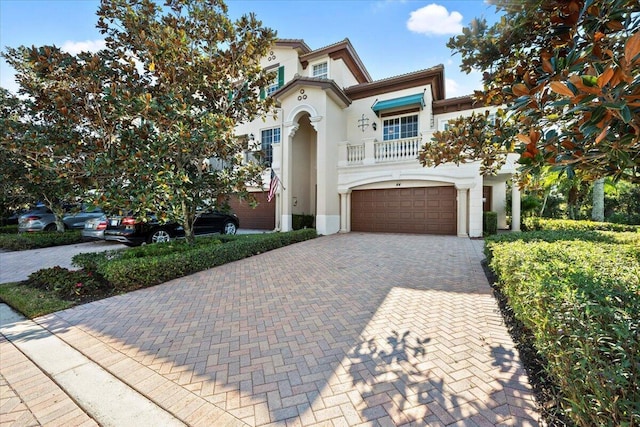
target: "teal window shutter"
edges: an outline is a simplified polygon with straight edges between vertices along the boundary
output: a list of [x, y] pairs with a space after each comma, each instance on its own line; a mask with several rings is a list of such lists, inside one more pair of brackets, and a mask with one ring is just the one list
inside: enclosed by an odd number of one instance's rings
[[278, 88], [284, 86], [284, 66], [280, 66], [278, 69]]
[[261, 88], [260, 91], [260, 99], [263, 100], [266, 98], [266, 92], [264, 88]]

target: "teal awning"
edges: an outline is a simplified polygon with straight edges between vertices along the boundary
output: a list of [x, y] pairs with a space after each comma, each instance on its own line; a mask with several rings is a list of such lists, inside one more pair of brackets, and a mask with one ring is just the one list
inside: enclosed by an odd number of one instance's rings
[[410, 95], [392, 99], [381, 101], [376, 101], [371, 108], [377, 115], [381, 111], [394, 109], [403, 107], [416, 106], [423, 108], [425, 105], [423, 93], [417, 93], [419, 94]]

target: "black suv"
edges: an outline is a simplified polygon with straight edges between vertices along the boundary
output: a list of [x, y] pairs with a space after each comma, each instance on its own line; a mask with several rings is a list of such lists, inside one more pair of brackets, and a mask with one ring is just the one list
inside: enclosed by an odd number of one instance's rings
[[[183, 227], [174, 222], [160, 223], [152, 216], [149, 221], [145, 222], [140, 221], [131, 216], [125, 215], [107, 217], [107, 227], [104, 232], [104, 239], [108, 241], [117, 241], [129, 246], [136, 246], [146, 243], [152, 243], [167, 242], [175, 238], [185, 236]], [[236, 214], [228, 214], [215, 211], [207, 211], [199, 214], [194, 225], [194, 235], [219, 233], [224, 234], [235, 234], [239, 226], [239, 220]]]

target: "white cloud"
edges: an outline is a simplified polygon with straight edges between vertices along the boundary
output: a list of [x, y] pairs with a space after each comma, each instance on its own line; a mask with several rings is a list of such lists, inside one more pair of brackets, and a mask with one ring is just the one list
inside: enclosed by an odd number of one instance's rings
[[463, 95], [460, 91], [460, 85], [454, 80], [450, 78], [445, 78], [445, 91], [447, 98], [455, 97]]
[[454, 78], [445, 78], [445, 88], [446, 98], [449, 98], [461, 96], [472, 95], [475, 90], [483, 90], [482, 78], [482, 74], [474, 71], [468, 74], [460, 72], [454, 72]]
[[65, 41], [60, 49], [70, 54], [75, 55], [81, 52], [96, 52], [106, 47], [104, 40], [89, 40], [80, 42], [72, 41]]
[[416, 10], [410, 13], [410, 17], [407, 23], [407, 27], [410, 31], [422, 34], [431, 35], [446, 35], [457, 34], [461, 32], [463, 27], [462, 24], [463, 15], [456, 11], [450, 12], [443, 6], [434, 3]]

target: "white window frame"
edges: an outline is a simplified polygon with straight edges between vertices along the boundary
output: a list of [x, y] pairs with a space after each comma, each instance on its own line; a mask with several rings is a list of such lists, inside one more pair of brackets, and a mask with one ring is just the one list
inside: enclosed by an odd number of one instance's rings
[[266, 93], [267, 96], [271, 96], [274, 93], [279, 89], [278, 69], [276, 68], [274, 72], [274, 77], [272, 81], [267, 88]]
[[[319, 78], [328, 78], [329, 74], [329, 66], [328, 61], [325, 61], [314, 64], [311, 65], [312, 71], [312, 77]], [[323, 66], [324, 66], [325, 69], [323, 74], [316, 74], [316, 68]]]
[[[382, 125], [383, 141], [387, 141], [404, 139], [413, 138], [419, 137], [420, 133], [420, 114], [417, 112], [413, 112], [400, 115], [384, 117], [382, 121]], [[402, 137], [402, 120], [409, 117], [416, 117], [415, 131], [415, 135], [406, 136]], [[394, 138], [388, 138], [386, 133], [387, 121], [398, 120], [398, 126], [399, 128], [398, 133], [398, 137]]]
[[[260, 134], [261, 139], [260, 142], [260, 148], [264, 155], [263, 161], [267, 166], [271, 166], [273, 159], [273, 149], [272, 145], [275, 143], [281, 143], [282, 133], [280, 126], [271, 128], [261, 129]], [[274, 136], [277, 132], [277, 142], [274, 138]], [[265, 138], [265, 134], [269, 133], [269, 137]], [[264, 139], [270, 140], [267, 143]]]

